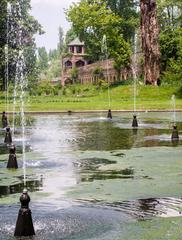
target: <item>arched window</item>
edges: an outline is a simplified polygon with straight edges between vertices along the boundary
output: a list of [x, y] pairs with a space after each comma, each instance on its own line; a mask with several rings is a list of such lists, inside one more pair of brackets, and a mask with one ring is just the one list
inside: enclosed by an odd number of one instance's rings
[[76, 65], [77, 68], [81, 67], [85, 65], [84, 61], [80, 60], [78, 61], [77, 61], [75, 65]]
[[65, 67], [68, 68], [72, 68], [72, 62], [68, 60], [68, 61], [65, 62]]

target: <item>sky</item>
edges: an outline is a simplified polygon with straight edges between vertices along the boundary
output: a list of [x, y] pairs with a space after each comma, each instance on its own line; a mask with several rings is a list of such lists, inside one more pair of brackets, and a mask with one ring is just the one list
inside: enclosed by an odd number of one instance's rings
[[58, 39], [58, 29], [60, 25], [63, 29], [64, 33], [70, 28], [70, 23], [67, 22], [66, 17], [64, 13], [64, 10], [69, 8], [69, 7], [73, 2], [77, 2], [80, 0], [31, 0], [31, 5], [32, 9], [31, 11], [31, 15], [33, 15], [43, 27], [43, 28], [46, 33], [42, 35], [38, 36], [37, 34], [36, 38], [36, 42], [38, 47], [42, 47], [42, 46], [46, 47], [46, 50], [49, 51], [50, 49], [54, 49], [57, 47]]

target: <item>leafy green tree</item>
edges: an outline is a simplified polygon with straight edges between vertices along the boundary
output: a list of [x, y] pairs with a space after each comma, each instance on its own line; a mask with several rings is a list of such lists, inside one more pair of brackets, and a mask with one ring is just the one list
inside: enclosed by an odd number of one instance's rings
[[71, 70], [71, 77], [73, 85], [75, 82], [76, 84], [76, 82], [78, 78], [78, 69], [74, 66]]
[[[96, 61], [100, 59], [103, 55], [103, 47], [107, 47], [107, 53], [104, 53], [106, 58], [114, 58], [114, 59], [118, 66], [122, 67], [127, 66], [130, 61], [130, 56], [131, 52], [130, 50], [130, 46], [123, 37], [121, 33], [121, 26], [123, 23], [123, 19], [112, 11], [104, 0], [97, 0], [93, 1], [83, 0], [77, 4], [73, 4], [70, 8], [67, 13], [68, 19], [71, 21], [73, 30], [85, 43], [87, 53], [89, 57], [92, 61]], [[104, 36], [106, 40], [106, 43], [102, 42]], [[108, 46], [103, 46], [105, 44]]]
[[160, 37], [161, 51], [162, 55], [162, 59], [161, 64], [162, 62], [162, 69], [163, 81], [170, 84], [177, 85], [181, 85], [182, 83], [182, 28], [177, 28], [173, 30], [170, 28], [166, 28], [166, 30], [161, 33]]
[[81, 41], [82, 39], [85, 43], [87, 53], [92, 61], [98, 60], [102, 54], [101, 49], [102, 39], [105, 34], [107, 38], [108, 48], [114, 44], [112, 39], [113, 36], [118, 35], [118, 30], [122, 20], [120, 17], [115, 15], [111, 10], [112, 9], [107, 8], [105, 1], [96, 0], [91, 2], [86, 0], [84, 0], [77, 4], [73, 4], [70, 8], [67, 13], [68, 18], [72, 25], [74, 31], [79, 37]]
[[137, 12], [137, 5], [139, 4], [138, 1], [130, 0], [106, 0], [107, 4], [115, 14], [120, 16], [123, 20], [122, 24], [120, 27], [121, 29], [120, 30], [122, 34], [123, 32], [123, 36], [126, 41], [130, 41], [131, 42], [134, 37], [135, 31], [136, 26], [139, 25], [139, 16]]
[[[19, 50], [22, 50], [24, 54], [26, 69], [25, 69], [28, 79], [33, 78], [29, 75], [35, 74], [36, 65], [35, 56], [36, 47], [35, 49], [34, 34], [37, 33], [43, 33], [40, 24], [31, 16], [29, 12], [30, 8], [30, 0], [3, 0], [0, 8], [1, 13], [0, 16], [0, 36], [5, 36], [0, 38], [0, 46], [2, 55], [1, 56], [2, 59], [8, 59], [9, 79], [10, 82], [13, 82], [16, 74], [16, 63], [18, 58]], [[1, 83], [3, 90], [5, 87], [5, 75], [3, 70], [2, 70], [0, 74]], [[7, 69], [6, 68], [6, 63], [3, 61], [1, 61], [1, 69]]]
[[[108, 57], [114, 57], [117, 61], [116, 53], [120, 47], [120, 41], [125, 42], [121, 33], [121, 25], [123, 24], [123, 20], [118, 16], [107, 6], [106, 1], [100, 0], [90, 1], [86, 0], [82, 0], [79, 4], [73, 4], [70, 8], [67, 13], [68, 19], [71, 21], [74, 32], [85, 42], [86, 51], [92, 61], [97, 61], [102, 55], [102, 40], [104, 35], [106, 36], [107, 42]], [[125, 44], [126, 47], [129, 47], [129, 45]]]
[[59, 55], [62, 54], [64, 46], [64, 33], [62, 27], [59, 27], [59, 36], [58, 49]]
[[163, 82], [174, 84], [182, 84], [182, 68], [181, 70], [182, 62], [182, 0], [158, 0], [158, 16], [161, 29], [160, 34], [159, 43], [160, 41], [161, 57], [161, 70], [163, 78]]
[[65, 44], [67, 47], [67, 43], [68, 44], [72, 41], [77, 37], [77, 35], [72, 26], [67, 32], [65, 38]]
[[55, 60], [59, 58], [59, 53], [58, 49], [52, 49], [54, 50], [50, 49], [48, 55], [49, 62], [50, 61]]
[[38, 67], [40, 72], [44, 72], [48, 67], [48, 62], [49, 58], [48, 60], [48, 55], [46, 50], [45, 47], [40, 47], [42, 48], [38, 48], [38, 55], [37, 60], [38, 58]]

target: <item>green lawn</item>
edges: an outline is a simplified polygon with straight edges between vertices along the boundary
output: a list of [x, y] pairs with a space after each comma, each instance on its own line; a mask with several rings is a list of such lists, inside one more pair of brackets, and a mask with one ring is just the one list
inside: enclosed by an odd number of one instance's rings
[[[80, 85], [75, 87], [73, 92], [73, 87], [69, 88], [66, 94], [61, 92], [59, 96], [28, 96], [25, 103], [26, 111], [66, 111], [71, 110], [73, 111], [106, 110], [109, 108], [108, 93], [108, 89], [97, 90], [92, 85], [91, 87], [83, 85], [81, 87]], [[137, 110], [168, 110], [172, 109], [171, 96], [177, 91], [177, 87], [165, 86], [161, 87], [149, 86], [137, 86]], [[133, 86], [129, 85], [119, 86], [110, 88], [111, 102], [111, 110], [133, 110]], [[1, 96], [0, 110], [2, 111], [7, 109], [5, 102], [5, 97]], [[182, 99], [176, 99], [176, 109], [182, 109]], [[13, 111], [12, 100], [8, 107], [9, 111]]]

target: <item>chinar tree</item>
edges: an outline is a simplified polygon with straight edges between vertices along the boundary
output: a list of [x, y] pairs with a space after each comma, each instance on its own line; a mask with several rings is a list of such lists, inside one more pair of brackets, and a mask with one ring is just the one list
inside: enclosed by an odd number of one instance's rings
[[83, 0], [78, 3], [73, 3], [67, 12], [67, 16], [68, 20], [72, 23], [73, 30], [80, 39], [85, 42], [86, 50], [89, 57], [93, 62], [99, 60], [103, 57], [102, 48], [102, 40], [104, 35], [107, 40], [107, 58], [113, 58], [120, 72], [120, 68], [128, 66], [130, 59], [131, 52], [130, 49], [130, 44], [124, 39], [121, 28], [125, 21], [118, 15], [113, 12], [105, 0], [97, 0], [93, 1], [87, 0]]
[[144, 56], [144, 80], [145, 84], [156, 85], [159, 83], [160, 79], [160, 50], [158, 41], [159, 35], [159, 28], [157, 14], [157, 5], [156, 0], [140, 0], [141, 18], [141, 28], [142, 48]]

